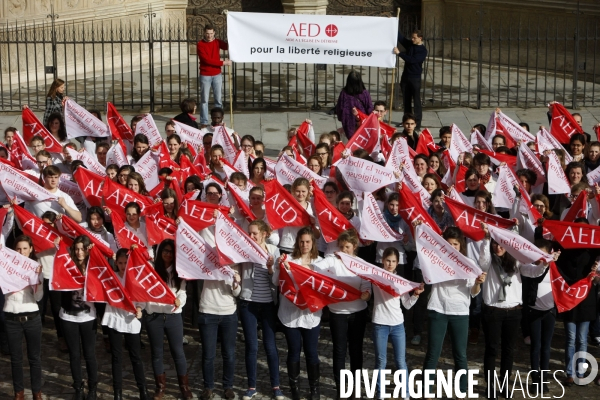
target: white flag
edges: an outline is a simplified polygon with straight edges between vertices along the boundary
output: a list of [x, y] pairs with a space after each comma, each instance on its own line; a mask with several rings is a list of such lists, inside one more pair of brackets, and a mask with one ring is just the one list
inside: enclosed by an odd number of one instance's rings
[[29, 286], [39, 284], [39, 275], [36, 271], [41, 265], [27, 257], [23, 256], [19, 253], [3, 245], [0, 249], [0, 288], [5, 295], [11, 293], [20, 291]]
[[215, 243], [218, 251], [226, 263], [237, 263], [250, 262], [263, 265], [265, 266], [270, 255], [264, 250], [234, 223], [221, 212], [219, 212], [215, 224]]
[[516, 185], [520, 185], [514, 174], [506, 164], [499, 167], [499, 174], [496, 186], [493, 195], [493, 203], [495, 207], [511, 208], [516, 198], [514, 187]]
[[501, 111], [497, 116], [500, 122], [504, 128], [507, 133], [515, 140], [515, 142], [519, 141], [527, 143], [527, 142], [534, 141], [535, 137], [516, 122], [503, 113]]
[[117, 142], [111, 146], [107, 153], [106, 158], [106, 165], [115, 164], [120, 167], [124, 165], [128, 165], [129, 163], [121, 145]]
[[413, 193], [418, 195], [421, 201], [423, 208], [427, 210], [431, 204], [431, 195], [427, 191], [422, 185], [414, 169], [415, 168], [407, 168], [408, 165], [413, 165], [411, 163], [405, 164], [405, 168], [402, 169], [402, 174], [403, 182], [409, 189]]
[[226, 131], [225, 127], [221, 126], [215, 126], [211, 146], [213, 146], [217, 144], [222, 146], [224, 151], [224, 157], [229, 163], [233, 165], [235, 161], [237, 150], [233, 141], [230, 134]]
[[484, 137], [480, 132], [478, 129], [474, 129], [472, 133], [471, 134], [470, 141], [473, 146], [476, 146], [482, 149], [490, 151], [494, 151], [492, 146]]
[[411, 160], [407, 142], [405, 138], [401, 137], [394, 142], [387, 161], [385, 166], [390, 169], [394, 171], [400, 170], [401, 165], [404, 164], [404, 168], [411, 168], [414, 172], [414, 166], [412, 160]]
[[370, 193], [365, 193], [361, 215], [361, 222], [359, 235], [361, 239], [382, 242], [393, 242], [402, 240], [404, 236], [400, 233], [395, 231], [389, 226], [381, 212], [374, 196]]
[[543, 166], [541, 162], [527, 145], [525, 142], [522, 142], [518, 150], [517, 161], [518, 169], [524, 168], [531, 170], [535, 173], [537, 177], [535, 185], [537, 187], [544, 184], [546, 180], [546, 175]]
[[276, 177], [277, 181], [282, 185], [289, 184], [291, 185], [297, 178], [305, 178], [309, 180], [314, 180], [318, 187], [322, 189], [327, 180], [327, 178], [320, 176], [308, 168], [287, 155], [283, 154], [279, 159], [275, 167]]
[[151, 148], [159, 144], [163, 140], [161, 136], [160, 132], [151, 114], [146, 114], [143, 119], [136, 124], [135, 134], [142, 134], [148, 138], [149, 144]]
[[470, 141], [466, 137], [462, 131], [453, 123], [451, 126], [451, 141], [449, 150], [453, 160], [457, 160], [460, 154], [466, 152], [473, 153], [473, 147]]
[[216, 250], [206, 243], [204, 239], [188, 225], [185, 221], [181, 220], [177, 228], [176, 239], [176, 267], [179, 277], [189, 280], [197, 279], [210, 280], [223, 280], [227, 282], [233, 282], [234, 272], [229, 266], [219, 264], [219, 256]]
[[340, 252], [334, 253], [339, 257], [346, 268], [353, 273], [368, 281], [378, 286], [383, 290], [396, 297], [408, 292], [419, 287], [419, 283], [412, 282], [403, 278], [396, 274], [391, 273], [382, 268], [370, 264], [359, 258]]
[[64, 115], [66, 132], [69, 139], [80, 137], [110, 137], [111, 135], [109, 127], [103, 122], [72, 100], [68, 99], [65, 103]]
[[159, 164], [155, 155], [152, 151], [147, 151], [139, 160], [134, 167], [137, 172], [143, 177], [145, 185], [147, 190], [150, 191], [160, 184], [160, 180], [158, 174]]
[[447, 241], [428, 226], [424, 224], [420, 224], [415, 227], [415, 240], [420, 267], [426, 284], [432, 284], [459, 279], [475, 279], [482, 274], [482, 271], [476, 263], [452, 247]]
[[181, 140], [189, 145], [197, 152], [200, 147], [203, 147], [203, 139], [205, 131], [200, 130], [192, 127], [188, 125], [175, 120], [171, 120], [175, 125], [176, 133], [180, 136]]
[[19, 203], [25, 201], [53, 201], [57, 199], [57, 197], [41, 186], [40, 186], [7, 165], [3, 164], [0, 173], [0, 184], [5, 193], [8, 198], [12, 199], [16, 198]]
[[350, 156], [348, 158], [339, 160], [336, 164], [337, 171], [341, 174], [348, 187], [358, 195], [360, 195], [364, 192], [372, 193], [384, 186], [389, 185], [398, 181], [394, 174], [394, 170], [379, 165], [373, 162]]
[[[547, 169], [548, 167], [548, 194], [570, 194], [571, 191], [570, 184], [560, 163], [558, 156], [554, 151], [550, 151], [547, 156], [548, 156]], [[597, 174], [598, 181], [600, 181], [600, 174], [594, 172], [599, 170], [591, 171], [587, 176], [590, 184], [592, 187], [595, 181], [594, 178]]]
[[250, 177], [250, 173], [248, 163], [248, 158], [243, 150], [240, 150], [235, 158], [233, 165], [233, 167], [243, 174], [247, 177], [249, 178]]
[[90, 170], [103, 177], [106, 177], [106, 168], [100, 164], [97, 160], [95, 156], [90, 155], [85, 149], [77, 151], [69, 147], [66, 148], [73, 160], [79, 160], [83, 162], [86, 167]]
[[519, 234], [511, 231], [490, 225], [487, 226], [491, 237], [512, 256], [518, 261], [525, 264], [532, 263], [542, 259], [550, 263], [553, 259], [552, 255], [544, 252], [538, 248]]
[[542, 129], [537, 133], [536, 140], [538, 152], [542, 154], [546, 151], [556, 149], [560, 149], [564, 151], [565, 159], [565, 163], [568, 164], [573, 160], [571, 155], [566, 150], [558, 140], [545, 129]]

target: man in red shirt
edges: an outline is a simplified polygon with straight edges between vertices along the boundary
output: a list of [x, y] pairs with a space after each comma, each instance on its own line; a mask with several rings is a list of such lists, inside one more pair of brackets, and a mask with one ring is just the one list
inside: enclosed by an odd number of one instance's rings
[[212, 86], [215, 106], [222, 108], [222, 80], [221, 67], [225, 65], [230, 66], [232, 61], [220, 58], [220, 50], [228, 50], [228, 44], [224, 41], [215, 38], [215, 31], [213, 26], [209, 24], [204, 27], [203, 39], [197, 43], [197, 54], [199, 59], [200, 67], [201, 100], [200, 115], [200, 124], [204, 126], [208, 125], [208, 102], [211, 88]]

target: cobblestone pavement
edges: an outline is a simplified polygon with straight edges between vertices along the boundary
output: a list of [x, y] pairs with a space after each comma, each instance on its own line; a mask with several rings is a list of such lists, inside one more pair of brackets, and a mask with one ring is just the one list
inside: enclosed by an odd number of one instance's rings
[[[70, 399], [73, 392], [69, 366], [68, 354], [59, 352], [51, 318], [47, 316], [44, 328], [42, 354], [44, 383], [42, 392], [50, 399]], [[184, 332], [190, 344], [184, 347], [187, 359], [190, 382], [195, 397], [199, 397], [202, 389], [201, 366], [201, 347], [197, 328], [192, 327], [187, 320]], [[334, 398], [335, 388], [332, 373], [332, 346], [328, 323], [324, 322], [321, 331], [319, 351], [322, 375], [321, 380], [322, 398]], [[110, 356], [106, 351], [99, 332], [96, 348], [99, 367], [99, 399], [112, 399], [111, 362]], [[587, 386], [567, 388], [564, 397], [561, 387], [555, 383], [550, 383], [551, 397], [569, 399], [600, 399], [600, 387], [591, 384]], [[244, 345], [240, 326], [236, 348], [236, 363], [234, 388], [240, 400], [245, 387]], [[258, 388], [259, 394], [256, 399], [271, 399], [268, 370], [262, 347], [259, 343]], [[0, 399], [12, 399], [12, 385], [9, 356], [0, 355]], [[558, 322], [552, 345], [551, 366], [553, 370], [563, 369], [563, 356], [564, 331], [561, 323]], [[421, 368], [427, 345], [426, 332], [419, 346], [408, 344], [406, 354], [409, 371], [414, 368]], [[176, 374], [167, 346], [165, 346], [165, 364], [167, 376], [167, 395], [164, 399], [175, 399], [179, 398]], [[124, 397], [133, 399], [139, 397], [128, 356], [125, 351], [124, 356]], [[515, 368], [524, 379], [529, 369], [529, 348], [519, 339], [515, 353]], [[277, 334], [277, 346], [279, 350], [280, 374], [283, 392], [288, 396], [289, 390], [285, 365], [287, 344], [282, 333]], [[484, 346], [484, 338], [482, 334], [477, 345], [469, 345], [468, 350], [469, 367], [482, 370]], [[370, 370], [374, 365], [373, 345], [370, 337], [371, 331], [369, 323], [364, 342], [364, 366]], [[146, 370], [147, 383], [152, 394], [154, 386], [151, 369], [150, 352], [147, 337], [142, 335], [147, 347], [142, 352]], [[453, 364], [450, 344], [447, 338], [438, 367], [442, 369], [451, 369]], [[218, 378], [221, 374], [220, 352], [218, 349], [216, 361], [216, 400], [223, 392]], [[407, 336], [409, 344], [412, 336], [412, 311], [406, 313]], [[305, 372], [300, 377], [300, 385], [303, 395], [308, 394], [308, 385]], [[477, 392], [484, 398], [483, 374], [480, 371]], [[595, 358], [600, 355], [599, 347], [589, 346], [588, 350]], [[390, 346], [388, 353], [388, 368], [393, 369]], [[515, 391], [515, 400], [524, 398], [520, 391]], [[26, 387], [29, 387], [28, 369], [26, 369]], [[26, 398], [31, 398], [30, 390], [26, 390]], [[306, 370], [302, 361], [302, 371]], [[557, 376], [563, 377], [560, 371]]]

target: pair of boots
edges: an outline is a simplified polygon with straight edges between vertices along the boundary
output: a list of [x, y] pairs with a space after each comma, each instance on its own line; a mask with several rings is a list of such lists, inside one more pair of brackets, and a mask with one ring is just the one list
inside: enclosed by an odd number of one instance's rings
[[[14, 400], [23, 400], [25, 399], [24, 395], [24, 391], [20, 391], [15, 393]], [[33, 394], [33, 400], [42, 400], [42, 395], [41, 390], [40, 392], [34, 393]]]
[[[139, 387], [140, 395], [139, 399], [142, 400], [148, 400], [150, 399], [149, 395], [145, 386], [141, 386], [143, 387]], [[122, 389], [114, 388], [114, 400], [123, 400]]]
[[[164, 394], [166, 386], [166, 375], [164, 372], [163, 374], [155, 376], [156, 389], [154, 397], [154, 400], [161, 400]], [[180, 390], [183, 398], [186, 399], [192, 399], [193, 396], [189, 387], [188, 378], [188, 374], [182, 376], [178, 376], [178, 381]]]
[[[310, 390], [310, 395], [308, 396], [308, 400], [320, 400], [320, 390], [319, 386], [320, 370], [319, 364], [313, 364], [311, 365], [307, 365], [307, 372]], [[299, 400], [301, 399], [298, 382], [300, 371], [300, 362], [287, 363], [289, 382], [290, 388], [292, 396], [292, 400]]]
[[74, 384], [73, 386], [75, 390], [75, 392], [73, 395], [72, 400], [97, 400], [97, 384], [90, 384], [88, 388], [88, 392], [87, 397], [84, 393], [84, 384], [82, 383], [79, 385]]

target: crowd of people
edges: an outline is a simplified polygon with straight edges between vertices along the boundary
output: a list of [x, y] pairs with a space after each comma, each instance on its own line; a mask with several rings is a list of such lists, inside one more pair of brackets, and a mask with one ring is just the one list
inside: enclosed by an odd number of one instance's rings
[[[148, 135], [135, 128], [147, 115], [136, 116], [110, 138], [82, 137], [68, 140], [63, 111], [66, 99], [64, 81], [56, 80], [50, 89], [43, 126], [26, 144], [16, 127], [6, 127], [0, 153], [1, 168], [13, 170], [52, 195], [52, 200], [19, 200], [19, 196], [5, 196], [2, 246], [36, 262], [37, 283], [0, 296], [2, 351], [10, 354], [15, 400], [25, 399], [22, 343], [25, 338], [33, 399], [42, 399], [41, 334], [46, 314], [52, 315], [58, 348], [69, 355], [75, 400], [98, 398], [98, 367], [95, 351], [97, 325], [112, 357], [112, 383], [115, 399], [123, 399], [123, 340], [129, 355], [141, 399], [150, 399], [142, 357], [141, 331], [148, 336], [155, 385], [154, 400], [163, 398], [167, 383], [163, 358], [164, 338], [168, 343], [182, 397], [192, 398], [184, 349], [183, 312], [189, 312], [200, 333], [202, 353], [203, 400], [215, 396], [215, 361], [218, 342], [221, 348], [223, 398], [234, 399], [235, 347], [244, 346], [247, 387], [241, 398], [248, 400], [256, 396], [260, 330], [274, 399], [283, 399], [276, 332], [283, 331], [287, 345], [286, 365], [291, 399], [300, 399], [301, 352], [305, 356], [310, 399], [320, 399], [320, 373], [332, 374], [340, 394], [340, 372], [349, 360], [351, 369], [386, 369], [388, 342], [392, 343], [395, 369], [406, 369], [406, 334], [414, 346], [421, 343], [424, 328], [428, 330], [426, 355], [421, 366], [424, 370], [437, 368], [446, 332], [450, 332], [455, 370], [468, 369], [467, 345], [478, 343], [481, 328], [485, 341], [484, 371], [494, 371], [499, 358], [501, 376], [512, 374], [515, 346], [519, 333], [530, 347], [534, 386], [547, 393], [551, 341], [557, 317], [565, 321], [565, 386], [573, 385], [582, 371], [573, 368], [573, 353], [587, 350], [588, 334], [600, 346], [600, 322], [596, 286], [573, 308], [559, 314], [554, 303], [547, 258], [524, 264], [491, 237], [487, 224], [478, 222], [479, 241], [466, 236], [445, 203], [450, 197], [482, 213], [515, 222], [511, 229], [551, 256], [567, 285], [594, 276], [600, 254], [598, 248], [569, 250], [544, 233], [543, 221], [565, 219], [581, 192], [590, 199], [571, 222], [598, 225], [600, 210], [596, 199], [600, 186], [590, 186], [585, 177], [600, 164], [600, 143], [584, 133], [572, 134], [567, 145], [540, 152], [536, 141], [523, 142], [478, 123], [471, 132], [489, 141], [489, 151], [477, 144], [469, 151], [454, 152], [452, 142], [460, 139], [454, 127], [441, 127], [437, 144], [429, 132], [416, 130], [421, 121], [406, 113], [399, 131], [385, 124], [386, 102], [372, 101], [357, 72], [352, 71], [336, 108], [349, 142], [345, 146], [337, 130], [317, 135], [310, 120], [288, 131], [290, 141], [277, 158], [291, 158], [307, 170], [278, 190], [289, 192], [289, 201], [309, 215], [309, 225], [271, 228], [266, 194], [272, 182], [281, 180], [261, 141], [224, 126], [222, 108], [210, 109], [210, 122], [196, 122], [196, 103], [192, 98], [181, 102], [182, 113], [166, 124], [162, 142], [151, 144]], [[151, 240], [149, 225], [156, 223], [142, 209], [148, 204], [161, 204], [160, 217], [174, 226], [191, 222], [182, 210], [184, 203], [193, 203], [210, 211], [212, 221], [196, 233], [210, 247], [217, 250], [215, 222], [221, 213], [249, 238], [266, 260], [228, 263], [233, 273], [231, 280], [183, 280], [176, 239]], [[135, 312], [92, 300], [83, 290], [60, 290], [56, 281], [61, 258], [69, 256], [73, 267], [86, 280], [97, 247], [109, 249], [101, 254], [124, 286], [130, 258], [141, 248], [163, 284], [173, 293], [173, 303], [135, 302]], [[418, 185], [411, 193], [426, 192], [426, 213], [450, 247], [476, 262], [483, 272], [479, 276], [430, 284], [416, 250], [415, 228], [426, 221], [402, 213], [406, 206], [398, 192], [409, 186], [403, 174], [409, 169], [417, 175]], [[361, 211], [367, 194], [354, 189], [335, 165], [350, 157], [385, 166], [403, 142], [411, 152], [394, 172], [398, 182], [380, 187], [372, 193], [386, 225], [402, 239], [376, 242], [360, 235], [362, 225], [371, 223]], [[358, 291], [354, 300], [333, 302], [325, 308], [302, 307], [282, 290], [281, 279], [297, 267], [334, 279]], [[399, 297], [349, 270], [340, 255], [349, 255], [417, 284]], [[119, 207], [108, 207], [107, 191], [95, 190], [96, 205], [77, 177], [93, 166], [73, 154], [86, 154], [105, 169], [104, 185], [126, 188], [131, 200]], [[570, 187], [569, 195], [553, 194], [548, 182], [540, 184], [536, 172], [511, 162], [525, 146], [546, 169], [556, 156]], [[500, 169], [509, 165], [518, 180], [512, 206], [499, 205], [495, 198]], [[373, 114], [379, 126], [375, 151], [349, 147]], [[333, 346], [333, 370], [321, 371], [319, 355], [320, 329], [327, 322]], [[348, 223], [332, 238], [322, 225], [322, 208], [340, 214]], [[42, 246], [22, 218], [23, 213], [52, 236], [53, 246]], [[366, 326], [370, 324], [376, 365], [363, 364]], [[180, 135], [182, 123], [201, 136], [202, 145], [195, 145]], [[116, 147], [128, 150], [121, 164], [107, 163]], [[60, 189], [65, 181], [78, 185], [81, 196], [73, 196]], [[150, 153], [159, 168], [150, 177], [143, 168]], [[405, 331], [403, 312], [413, 307], [411, 334]], [[540, 216], [535, 222], [519, 205], [529, 202]], [[116, 225], [122, 213], [128, 241], [124, 241]], [[48, 152], [48, 138], [60, 143], [63, 152]], [[226, 160], [232, 150], [221, 142], [223, 136], [235, 151], [235, 166]], [[314, 200], [319, 193], [329, 202], [325, 207]], [[238, 322], [244, 333], [243, 343], [237, 340]], [[81, 362], [82, 352], [87, 376], [86, 391]], [[104, 119], [101, 111], [89, 110], [99, 120]], [[81, 229], [65, 228], [72, 219]], [[467, 385], [465, 376], [460, 385], [463, 392]], [[580, 114], [571, 116], [582, 125]]]

